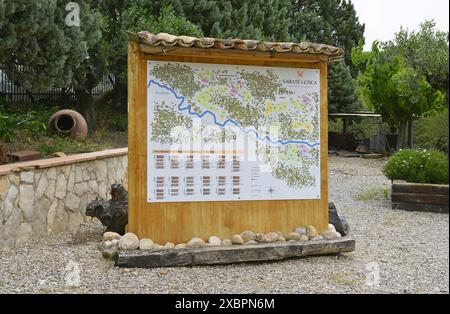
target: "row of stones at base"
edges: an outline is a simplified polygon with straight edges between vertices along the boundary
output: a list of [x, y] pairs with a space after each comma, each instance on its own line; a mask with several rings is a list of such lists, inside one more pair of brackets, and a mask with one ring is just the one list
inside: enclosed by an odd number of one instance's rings
[[120, 234], [112, 232], [104, 232], [103, 237], [102, 250], [136, 250], [138, 249], [143, 251], [169, 249], [179, 249], [188, 247], [197, 248], [204, 246], [220, 246], [245, 245], [263, 243], [270, 243], [292, 241], [304, 241], [333, 240], [340, 239], [341, 235], [331, 223], [327, 230], [321, 236], [314, 226], [298, 227], [292, 232], [284, 234], [280, 232], [259, 233], [255, 233], [251, 231], [245, 231], [240, 234], [236, 234], [227, 239], [222, 240], [216, 236], [210, 236], [207, 242], [200, 238], [192, 238], [189, 242], [185, 243], [176, 244], [168, 242], [164, 245], [156, 244], [150, 239], [145, 238], [140, 239], [133, 233], [127, 233], [122, 236]]

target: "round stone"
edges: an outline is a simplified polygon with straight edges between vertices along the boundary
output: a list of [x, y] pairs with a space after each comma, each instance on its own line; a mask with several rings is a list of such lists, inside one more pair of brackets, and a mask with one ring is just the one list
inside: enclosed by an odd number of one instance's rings
[[341, 234], [335, 231], [328, 231], [321, 236], [326, 240], [337, 240], [341, 238], [342, 237]]
[[232, 243], [230, 239], [225, 239], [222, 241], [222, 245], [225, 246], [232, 246]]
[[300, 234], [300, 235], [305, 234], [306, 234], [306, 228], [304, 227], [299, 227], [297, 228], [296, 228], [294, 232]]
[[139, 238], [133, 233], [127, 233], [119, 239], [119, 248], [122, 250], [134, 250], [139, 248]]
[[240, 234], [241, 238], [243, 239], [244, 243], [248, 243], [247, 242], [252, 240], [256, 240], [256, 236], [254, 232], [247, 230], [249, 231], [245, 231]]
[[273, 243], [278, 241], [280, 236], [279, 235], [278, 233], [274, 232], [268, 232], [270, 233], [266, 233], [265, 235], [266, 239], [267, 237], [268, 243]]
[[111, 240], [112, 248], [113, 249], [118, 249], [118, 244], [119, 240], [115, 239], [113, 240]]
[[210, 238], [209, 236], [208, 243], [213, 246], [218, 246], [222, 244], [222, 240], [216, 236], [211, 236]]
[[139, 248], [141, 251], [145, 251], [153, 249], [153, 245], [154, 245], [153, 241], [150, 239], [148, 239], [144, 238], [139, 241]]
[[230, 239], [232, 243], [232, 244], [237, 245], [243, 245], [244, 243], [244, 242], [241, 236], [236, 234], [237, 235], [233, 235]]
[[300, 241], [304, 242], [309, 241], [308, 235], [307, 237], [306, 234], [302, 234], [304, 235], [301, 235], [299, 241]]
[[308, 227], [307, 225], [306, 231], [306, 235], [307, 235], [309, 239], [313, 239], [318, 236], [319, 236], [319, 234], [317, 230], [314, 226], [310, 225]]
[[104, 241], [103, 244], [103, 249], [107, 250], [112, 248], [113, 244], [112, 245], [112, 241], [106, 240], [108, 241]]
[[204, 240], [200, 238], [194, 237], [187, 243], [187, 246], [195, 248], [201, 247], [205, 245], [205, 241]]
[[103, 235], [103, 241], [107, 241], [118, 240], [121, 238], [121, 235], [115, 232], [105, 232]]
[[295, 232], [290, 232], [292, 233], [287, 233], [285, 236], [286, 240], [291, 241], [289, 240], [299, 241], [301, 236], [300, 234]]
[[167, 242], [164, 246], [165, 249], [173, 249], [175, 248], [175, 244], [170, 242]]
[[107, 250], [103, 250], [102, 253], [102, 257], [107, 259], [111, 259], [118, 253], [114, 250], [109, 249]]

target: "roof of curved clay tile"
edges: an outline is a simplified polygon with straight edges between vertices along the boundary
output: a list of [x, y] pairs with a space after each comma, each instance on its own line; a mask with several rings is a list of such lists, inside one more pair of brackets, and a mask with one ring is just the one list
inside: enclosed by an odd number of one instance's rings
[[248, 51], [254, 51], [276, 53], [287, 53], [303, 55], [323, 55], [329, 60], [343, 59], [344, 55], [343, 49], [323, 44], [317, 44], [306, 42], [297, 43], [287, 42], [264, 42], [253, 40], [232, 39], [200, 38], [185, 36], [176, 36], [165, 33], [153, 34], [147, 31], [143, 31], [136, 34], [129, 33], [131, 40], [135, 40], [144, 45], [154, 47], [174, 47], [212, 49]]

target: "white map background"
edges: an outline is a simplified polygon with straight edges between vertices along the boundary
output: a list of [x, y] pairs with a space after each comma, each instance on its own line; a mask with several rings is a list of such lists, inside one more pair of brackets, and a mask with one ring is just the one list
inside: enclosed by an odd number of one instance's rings
[[148, 67], [147, 114], [147, 182], [149, 202], [187, 202], [210, 201], [320, 199], [320, 71], [315, 69], [284, 68], [149, 61]]

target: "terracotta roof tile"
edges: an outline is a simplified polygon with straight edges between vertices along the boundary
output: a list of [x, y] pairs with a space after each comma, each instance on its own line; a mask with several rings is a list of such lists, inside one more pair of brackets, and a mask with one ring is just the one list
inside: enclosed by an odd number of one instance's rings
[[254, 40], [231, 39], [203, 38], [198, 38], [186, 36], [176, 36], [165, 33], [153, 34], [145, 30], [134, 35], [134, 38], [138, 39], [140, 43], [151, 46], [172, 46], [187, 47], [224, 49], [233, 49], [247, 51], [255, 51], [268, 52], [285, 53], [308, 54], [321, 54], [326, 56], [331, 60], [343, 58], [344, 53], [343, 49], [323, 44], [317, 44], [306, 42], [297, 43], [285, 42], [262, 42]]

